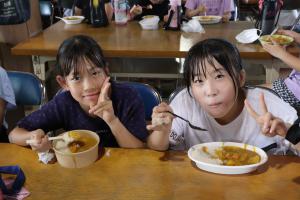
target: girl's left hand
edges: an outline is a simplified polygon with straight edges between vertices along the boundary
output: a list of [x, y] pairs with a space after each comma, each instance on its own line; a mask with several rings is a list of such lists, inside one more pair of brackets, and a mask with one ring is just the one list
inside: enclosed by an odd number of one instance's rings
[[287, 132], [287, 128], [284, 122], [279, 118], [273, 116], [268, 110], [265, 102], [263, 93], [261, 93], [260, 96], [260, 105], [262, 112], [262, 114], [261, 115], [254, 111], [254, 110], [251, 106], [247, 100], [245, 100], [245, 105], [247, 110], [252, 117], [260, 124], [262, 133], [267, 136], [272, 137], [276, 135], [280, 135], [284, 137], [285, 136]]
[[103, 119], [108, 124], [113, 121], [116, 117], [113, 109], [112, 102], [109, 98], [108, 96], [109, 90], [111, 85], [109, 81], [110, 77], [106, 78], [102, 86], [101, 91], [99, 96], [98, 101], [96, 105], [90, 105], [89, 113], [92, 114], [93, 114]]

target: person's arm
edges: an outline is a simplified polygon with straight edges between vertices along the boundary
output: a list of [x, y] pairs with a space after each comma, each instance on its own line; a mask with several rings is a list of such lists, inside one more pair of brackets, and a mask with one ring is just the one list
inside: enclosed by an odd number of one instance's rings
[[78, 16], [82, 16], [83, 15], [82, 11], [83, 10], [75, 6], [75, 8], [74, 15]]
[[280, 34], [286, 35], [294, 38], [295, 42], [298, 42], [296, 43], [300, 44], [300, 33], [295, 32], [290, 30], [286, 30], [280, 29], [282, 30], [278, 30], [277, 33]]
[[203, 5], [198, 6], [196, 9], [194, 9], [186, 8], [186, 17], [191, 18], [194, 16], [199, 15], [205, 13], [206, 9], [207, 8]]
[[154, 106], [152, 117], [152, 124], [147, 126], [147, 130], [153, 131], [150, 135], [147, 140], [147, 146], [152, 149], [156, 150], [161, 151], [167, 150], [169, 146], [169, 136], [171, 132], [171, 131], [173, 116], [169, 113], [166, 112], [168, 111], [172, 112], [172, 110], [170, 106], [169, 106], [165, 103], [161, 103], [161, 104], [155, 107]]
[[9, 139], [10, 143], [12, 143], [22, 146], [27, 146], [26, 140], [30, 140], [31, 138], [31, 136], [30, 131], [26, 131], [28, 130], [21, 128], [17, 127], [13, 129], [9, 134]]
[[5, 115], [5, 113], [6, 103], [8, 103], [1, 98], [0, 99], [0, 128], [3, 124], [3, 122]]
[[127, 148], [141, 148], [145, 146], [144, 143], [137, 138], [131, 133], [128, 130], [120, 121], [119, 118], [115, 117], [112, 121], [107, 122], [107, 123], [116, 139], [120, 147]]
[[137, 16], [142, 14], [143, 10], [141, 6], [139, 5], [133, 5], [132, 9], [131, 7], [129, 14], [130, 12], [130, 20], [135, 18]]
[[231, 16], [231, 12], [227, 11], [229, 12], [224, 12], [223, 16], [222, 17], [222, 22], [228, 22], [230, 20]]
[[288, 65], [289, 66], [294, 69], [298, 71], [300, 71], [300, 58], [294, 56], [285, 50], [285, 48], [279, 45], [273, 44], [265, 44], [264, 43], [263, 48], [273, 56], [278, 58]]
[[[36, 151], [40, 152], [44, 152], [50, 149], [51, 147], [51, 143], [48, 139], [48, 137], [42, 129], [38, 129], [33, 131], [26, 131], [28, 130], [22, 128], [16, 127], [9, 133], [9, 139], [10, 143], [13, 143], [22, 146], [26, 146], [30, 145], [33, 150]], [[29, 144], [25, 141], [29, 140], [31, 141]]]
[[97, 116], [101, 118], [107, 123], [116, 139], [120, 147], [129, 148], [140, 148], [144, 147], [144, 143], [137, 138], [130, 132], [128, 130], [121, 122], [120, 120], [114, 113], [113, 107], [111, 99], [109, 99], [108, 94], [110, 89], [111, 83], [109, 82], [109, 78], [106, 78], [101, 89], [101, 93], [100, 93], [98, 101], [96, 105], [90, 105], [90, 108], [89, 113]]

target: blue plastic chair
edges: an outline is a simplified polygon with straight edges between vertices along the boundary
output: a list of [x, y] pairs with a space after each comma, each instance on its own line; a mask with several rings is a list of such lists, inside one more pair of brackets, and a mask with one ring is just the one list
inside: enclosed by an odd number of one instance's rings
[[31, 73], [18, 71], [7, 71], [8, 76], [10, 80], [14, 91], [17, 106], [18, 105], [23, 105], [21, 106], [30, 105], [41, 105], [44, 103], [45, 97], [45, 88], [43, 84], [39, 78], [35, 75]]
[[153, 108], [162, 102], [161, 96], [160, 95], [157, 90], [156, 90], [151, 86], [147, 84], [135, 82], [121, 82], [137, 90], [141, 97], [144, 103], [146, 121], [150, 121], [151, 120], [152, 112]]

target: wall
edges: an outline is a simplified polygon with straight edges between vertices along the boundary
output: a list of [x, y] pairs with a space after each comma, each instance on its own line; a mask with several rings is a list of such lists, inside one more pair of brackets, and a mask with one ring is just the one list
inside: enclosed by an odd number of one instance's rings
[[26, 22], [22, 24], [14, 25], [0, 25], [0, 56], [1, 64], [5, 69], [10, 70], [24, 71], [33, 72], [32, 62], [30, 56], [15, 56], [11, 54], [10, 49], [15, 45], [22, 41], [27, 39], [37, 34], [42, 31], [42, 25], [39, 8], [39, 0], [30, 0], [31, 6], [31, 15], [30, 19]]

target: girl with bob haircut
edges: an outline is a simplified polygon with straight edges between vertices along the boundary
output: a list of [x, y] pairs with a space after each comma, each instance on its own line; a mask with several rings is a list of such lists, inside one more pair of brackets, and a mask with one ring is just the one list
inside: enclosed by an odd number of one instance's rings
[[[146, 127], [154, 132], [148, 137], [151, 138], [150, 148], [158, 150], [165, 150], [169, 148], [177, 150], [187, 150], [192, 146], [200, 143], [211, 142], [226, 142], [228, 141], [245, 143], [263, 148], [273, 146], [278, 148], [272, 149], [273, 153], [285, 152], [290, 149], [297, 153], [297, 150], [284, 138], [288, 128], [297, 118], [296, 111], [290, 106], [270, 91], [259, 88], [250, 89], [244, 87], [245, 81], [245, 72], [242, 66], [240, 55], [236, 47], [224, 40], [220, 39], [207, 39], [194, 45], [189, 51], [184, 64], [184, 79], [186, 87], [177, 94], [169, 105], [162, 103], [153, 109], [152, 124]], [[184, 121], [178, 118], [174, 118], [169, 112], [173, 112], [182, 117], [188, 120], [194, 125], [206, 129], [206, 131], [197, 130], [192, 128]]]
[[9, 135], [10, 142], [15, 143], [19, 145], [26, 146], [26, 140], [35, 140], [30, 144], [33, 149], [40, 152], [47, 151], [51, 146], [46, 133], [50, 131], [62, 128], [67, 131], [79, 129], [84, 129], [96, 132], [101, 138], [100, 142], [101, 146], [133, 148], [139, 148], [144, 147], [144, 143], [148, 136], [146, 125], [144, 108], [142, 100], [137, 91], [130, 87], [110, 80], [108, 73], [108, 69], [101, 49], [95, 40], [87, 36], [81, 35], [77, 35], [65, 40], [59, 48], [56, 60], [56, 64], [59, 74], [56, 78], [57, 81], [64, 90], [47, 103], [40, 109], [27, 116], [18, 122], [17, 126]]

